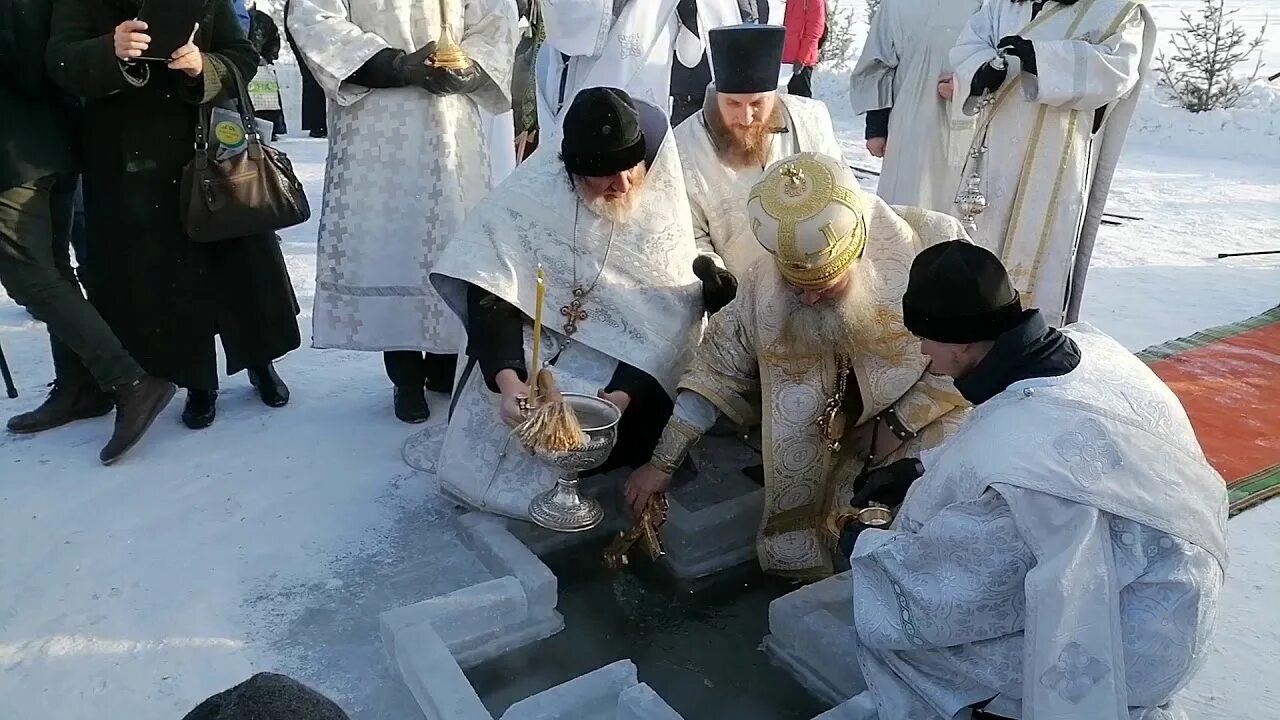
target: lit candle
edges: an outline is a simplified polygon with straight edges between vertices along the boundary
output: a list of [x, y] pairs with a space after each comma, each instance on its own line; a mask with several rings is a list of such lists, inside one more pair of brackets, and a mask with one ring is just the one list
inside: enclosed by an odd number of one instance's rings
[[543, 305], [545, 289], [543, 267], [539, 264], [537, 270], [536, 293], [533, 330], [531, 365], [529, 369], [529, 403], [533, 404], [536, 399], [537, 380], [539, 368]]

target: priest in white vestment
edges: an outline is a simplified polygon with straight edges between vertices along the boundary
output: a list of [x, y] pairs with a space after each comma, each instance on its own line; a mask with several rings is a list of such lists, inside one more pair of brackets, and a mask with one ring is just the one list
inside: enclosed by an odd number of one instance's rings
[[680, 152], [695, 234], [701, 245], [709, 245], [733, 274], [741, 278], [766, 252], [752, 233], [746, 210], [751, 188], [763, 177], [765, 169], [780, 160], [800, 152], [814, 152], [840, 159], [841, 153], [826, 105], [821, 102], [777, 92], [777, 73], [786, 32], [782, 26], [744, 24], [710, 30], [709, 38], [715, 82], [701, 110], [676, 127], [675, 136]]
[[947, 215], [911, 208], [893, 208], [859, 189], [850, 169], [841, 160], [804, 152], [774, 164], [753, 189], [746, 209], [756, 236], [768, 252], [743, 279], [737, 299], [715, 315], [680, 384], [675, 409], [648, 464], [629, 478], [625, 496], [634, 513], [640, 511], [654, 492], [664, 492], [692, 445], [723, 416], [743, 426], [761, 425], [765, 485], [764, 508], [756, 545], [759, 563], [767, 573], [813, 579], [833, 573], [833, 540], [822, 526], [830, 508], [847, 505], [860, 471], [917, 454], [938, 444], [962, 420], [966, 405], [947, 379], [929, 375], [917, 341], [902, 326], [901, 301], [911, 260], [924, 246], [965, 236], [957, 220]]
[[1157, 27], [1144, 5], [1128, 0], [988, 0], [962, 33], [951, 55], [956, 96], [966, 114], [978, 116], [975, 146], [985, 141], [989, 151], [969, 162], [964, 178], [977, 174], [988, 207], [977, 218], [974, 240], [998, 254], [1026, 301], [1040, 310], [1051, 325], [1059, 326], [1077, 319], [1087, 269], [1120, 152], [1149, 68]]
[[891, 720], [968, 717], [1039, 719], [1166, 720], [1186, 718], [1174, 698], [1208, 657], [1226, 565], [1227, 498], [1223, 481], [1207, 462], [1178, 398], [1150, 369], [1113, 339], [1083, 323], [1057, 331], [1036, 310], [1025, 311], [996, 256], [977, 245], [950, 243], [928, 249], [915, 260], [902, 306], [906, 327], [917, 336], [934, 372], [954, 377], [956, 387], [976, 408], [953, 438], [923, 458], [925, 473], [904, 488], [869, 480], [854, 503], [904, 501], [889, 530], [862, 529], [852, 553], [853, 612], [861, 669], [869, 690], [850, 703], [851, 718]]
[[963, 164], [972, 142], [974, 119], [961, 113], [959, 102], [953, 104], [950, 51], [970, 18], [982, 5], [982, 0], [883, 0], [873, 14], [867, 39], [850, 79], [850, 96], [854, 112], [865, 115], [867, 151], [884, 159], [876, 193], [890, 204], [916, 206], [952, 214]]
[[563, 114], [580, 88], [613, 87], [626, 91], [633, 99], [654, 105], [669, 115], [672, 61], [691, 69], [699, 64], [706, 50], [705, 33], [712, 28], [740, 22], [737, 0], [549, 0], [541, 5], [546, 37], [539, 51], [535, 69], [539, 126], [547, 133], [560, 124]]
[[676, 383], [701, 332], [705, 289], [691, 270], [698, 253], [691, 229], [678, 155], [662, 110], [633, 100], [616, 88], [588, 88], [576, 97], [564, 121], [563, 139], [553, 136], [503, 182], [454, 236], [432, 274], [432, 282], [469, 331], [467, 355], [458, 383], [437, 471], [443, 493], [471, 507], [527, 521], [531, 498], [555, 484], [554, 469], [524, 451], [510, 430], [522, 420], [520, 400], [527, 395], [538, 266], [546, 272], [540, 352], [562, 390], [603, 396], [623, 409], [617, 445], [603, 469], [645, 463], [670, 413]]
[[[489, 147], [493, 118], [510, 110], [510, 82], [518, 30], [511, 0], [396, 0], [292, 0], [288, 21], [291, 35], [329, 100], [329, 148], [319, 234], [313, 332], [314, 347], [382, 351], [387, 372], [395, 387], [395, 416], [407, 422], [424, 422], [429, 414], [424, 388], [447, 391], [453, 379], [453, 364], [463, 339], [460, 324], [427, 281], [429, 270], [468, 209], [489, 191], [491, 178]], [[441, 7], [448, 9], [450, 30], [469, 60], [466, 68], [455, 70], [426, 65], [442, 30]]]

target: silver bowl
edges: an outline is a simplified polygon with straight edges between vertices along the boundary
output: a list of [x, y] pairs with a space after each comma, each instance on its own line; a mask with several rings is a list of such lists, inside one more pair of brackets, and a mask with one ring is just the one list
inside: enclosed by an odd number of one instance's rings
[[604, 511], [600, 503], [593, 498], [582, 496], [579, 487], [579, 473], [592, 470], [604, 464], [615, 446], [621, 410], [611, 402], [591, 395], [565, 392], [562, 396], [576, 415], [586, 436], [586, 445], [583, 449], [559, 452], [534, 451], [537, 457], [561, 472], [555, 487], [534, 497], [529, 506], [530, 518], [539, 526], [556, 531], [569, 533], [590, 530], [603, 521]]

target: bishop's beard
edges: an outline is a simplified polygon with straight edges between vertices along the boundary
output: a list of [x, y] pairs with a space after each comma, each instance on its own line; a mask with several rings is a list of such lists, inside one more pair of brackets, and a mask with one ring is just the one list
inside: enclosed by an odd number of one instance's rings
[[859, 260], [850, 268], [850, 281], [840, 294], [825, 298], [816, 305], [810, 306], [801, 301], [799, 293], [785, 282], [775, 264], [770, 264], [783, 298], [783, 320], [778, 339], [785, 354], [806, 355], [818, 355], [833, 351], [853, 354], [859, 338], [868, 335], [876, 323], [877, 277], [874, 266], [866, 260]]
[[638, 170], [627, 193], [618, 197], [611, 198], [603, 194], [594, 194], [581, 179], [575, 177], [573, 184], [576, 192], [588, 209], [597, 216], [617, 224], [623, 224], [630, 220], [639, 202], [640, 192], [647, 179], [647, 168], [642, 164]]
[[715, 92], [708, 91], [704, 108], [704, 117], [718, 155], [722, 161], [734, 168], [763, 167], [768, 159], [771, 139], [775, 129], [784, 125], [781, 100], [776, 101], [770, 117], [746, 127], [741, 126], [729, 127], [722, 117], [715, 99]]

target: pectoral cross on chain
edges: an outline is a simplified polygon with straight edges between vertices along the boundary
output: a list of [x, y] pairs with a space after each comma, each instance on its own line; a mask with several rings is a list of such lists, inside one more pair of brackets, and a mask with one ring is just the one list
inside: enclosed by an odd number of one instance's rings
[[581, 288], [575, 288], [573, 291], [573, 300], [567, 305], [560, 307], [560, 314], [567, 319], [563, 326], [563, 330], [566, 336], [570, 337], [576, 332], [579, 321], [584, 321], [588, 318], [588, 314], [582, 307], [584, 303], [585, 290]]

